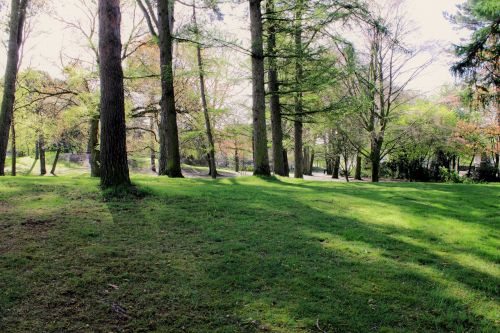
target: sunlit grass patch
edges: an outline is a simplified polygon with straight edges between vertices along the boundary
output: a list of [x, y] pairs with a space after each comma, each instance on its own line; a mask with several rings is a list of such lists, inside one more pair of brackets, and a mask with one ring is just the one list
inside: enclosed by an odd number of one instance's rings
[[99, 191], [99, 181], [82, 176], [72, 175], [57, 177], [4, 177], [0, 181], [0, 331], [91, 331], [248, 332], [313, 332], [321, 329], [330, 332], [396, 331], [401, 332], [470, 331], [495, 332], [499, 324], [499, 216], [500, 188], [496, 185], [398, 184], [350, 184], [246, 177], [219, 179], [172, 179], [148, 176], [132, 176], [133, 183], [148, 195], [109, 199]]

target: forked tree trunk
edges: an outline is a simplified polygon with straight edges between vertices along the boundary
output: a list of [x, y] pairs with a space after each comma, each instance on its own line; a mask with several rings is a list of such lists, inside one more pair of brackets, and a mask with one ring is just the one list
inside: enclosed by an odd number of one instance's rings
[[99, 63], [101, 90], [100, 106], [101, 132], [100, 138], [101, 186], [105, 188], [126, 185], [130, 184], [126, 145], [126, 133], [124, 99], [123, 72], [121, 62], [121, 53], [122, 47], [120, 33], [121, 16], [120, 7], [120, 0], [99, 0]]
[[22, 42], [23, 37], [22, 33], [24, 25], [27, 4], [29, 0], [12, 0], [11, 5], [11, 10], [9, 28], [9, 38], [7, 56], [7, 62], [5, 70], [2, 104], [0, 110], [0, 176], [5, 176], [5, 164], [9, 135], [13, 115], [15, 99], [16, 83], [18, 70], [19, 52]]
[[173, 178], [182, 177], [180, 157], [180, 151], [178, 135], [177, 116], [175, 106], [173, 66], [172, 43], [172, 22], [174, 1], [168, 1], [158, 1], [158, 17], [159, 29], [160, 51], [161, 79], [162, 94], [161, 99], [161, 113], [159, 129], [160, 146], [159, 159], [159, 175], [166, 175]]
[[267, 137], [265, 113], [265, 87], [264, 78], [265, 74], [264, 67], [263, 36], [263, 28], [261, 8], [261, 0], [249, 0], [251, 30], [252, 76], [252, 88], [253, 104], [252, 108], [253, 124], [254, 175], [270, 176], [270, 170], [267, 143]]
[[100, 177], [100, 154], [98, 149], [99, 135], [99, 113], [93, 116], [90, 120], [89, 137], [87, 151], [89, 155], [89, 161], [91, 173], [91, 177]]
[[271, 116], [272, 147], [274, 171], [276, 175], [284, 176], [288, 176], [285, 171], [285, 168], [283, 156], [283, 134], [279, 90], [278, 74], [276, 62], [276, 23], [274, 15], [275, 9], [274, 4], [274, 0], [268, 0], [266, 3], [266, 12], [268, 17], [267, 34], [268, 72], [268, 88], [270, 96], [269, 99], [269, 105]]

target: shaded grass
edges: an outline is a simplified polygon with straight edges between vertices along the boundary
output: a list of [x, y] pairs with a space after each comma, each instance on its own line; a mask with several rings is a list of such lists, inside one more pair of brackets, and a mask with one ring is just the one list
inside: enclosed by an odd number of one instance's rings
[[499, 283], [500, 278], [499, 229], [500, 187], [496, 185], [393, 183], [378, 184], [309, 182], [286, 179], [233, 178], [220, 180], [190, 179], [175, 180], [143, 176], [134, 178], [135, 185], [147, 196], [116, 199], [103, 198], [95, 180], [79, 177], [41, 178], [35, 177], [3, 178], [0, 182], [0, 331], [49, 331], [274, 332], [319, 332], [318, 326], [327, 332], [436, 332], [495, 332], [499, 325]]

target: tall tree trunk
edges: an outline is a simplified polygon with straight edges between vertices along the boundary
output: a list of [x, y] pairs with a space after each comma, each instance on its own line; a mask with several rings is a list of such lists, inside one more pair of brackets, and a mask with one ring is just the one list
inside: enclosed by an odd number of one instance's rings
[[62, 147], [58, 146], [52, 166], [50, 173], [53, 175], [55, 175], [55, 172], [57, 164], [59, 159], [61, 148]]
[[302, 165], [303, 175], [309, 175], [309, 168], [308, 170], [309, 164], [309, 158], [310, 160], [309, 151], [309, 147], [305, 147], [303, 148], [302, 159]]
[[271, 117], [272, 147], [274, 172], [278, 175], [283, 176], [288, 176], [285, 171], [285, 167], [283, 157], [283, 135], [279, 89], [278, 74], [276, 60], [276, 24], [274, 0], [268, 0], [266, 3], [266, 12], [268, 17], [267, 40], [268, 66], [268, 88], [270, 96], [269, 102]]
[[472, 155], [472, 158], [469, 164], [467, 175], [467, 177], [470, 177], [472, 173], [472, 166], [475, 159], [475, 150]]
[[288, 154], [286, 149], [283, 149], [283, 155], [284, 167], [285, 175], [288, 177], [290, 173], [290, 171], [288, 159]]
[[[203, 111], [205, 123], [206, 132], [208, 144], [208, 148], [210, 172], [211, 177], [214, 179], [217, 177], [217, 173], [215, 155], [215, 146], [213, 137], [211, 124], [206, 95], [205, 81], [204, 74], [204, 68], [200, 43], [196, 44], [197, 57], [199, 76], [200, 92]], [[198, 37], [199, 34], [196, 17], [196, 8], [193, 2], [193, 19], [195, 27], [195, 31]]]
[[326, 174], [328, 175], [332, 175], [333, 171], [333, 163], [331, 157], [327, 157], [325, 161], [326, 165]]
[[337, 179], [339, 178], [340, 162], [340, 156], [338, 155], [334, 157], [333, 163], [332, 178]]
[[371, 146], [370, 159], [372, 168], [371, 173], [372, 173], [372, 177], [371, 181], [374, 182], [379, 182], [380, 173], [381, 151], [382, 143], [381, 139], [377, 139], [373, 138], [371, 142]]
[[123, 72], [121, 62], [121, 53], [122, 47], [120, 33], [121, 16], [120, 7], [120, 0], [99, 0], [99, 60], [101, 98], [100, 103], [101, 133], [100, 138], [101, 186], [105, 188], [130, 184], [126, 145], [126, 133], [124, 99]]
[[182, 177], [179, 140], [178, 135], [177, 117], [175, 105], [172, 46], [172, 22], [174, 1], [168, 1], [158, 1], [158, 13], [159, 29], [160, 51], [161, 77], [162, 96], [161, 97], [161, 115], [159, 129], [160, 144], [159, 161], [159, 175], [165, 175], [175, 178]]
[[357, 180], [362, 180], [362, 174], [361, 176], [362, 170], [362, 158], [360, 154], [358, 153], [356, 157], [356, 162], [355, 177], [353, 177]]
[[267, 143], [267, 137], [265, 113], [265, 87], [264, 78], [265, 74], [264, 67], [263, 36], [263, 29], [261, 7], [261, 0], [249, 0], [251, 30], [252, 72], [252, 85], [253, 105], [252, 109], [253, 121], [253, 136], [254, 158], [254, 175], [270, 176], [270, 170]]
[[13, 115], [15, 99], [16, 83], [18, 70], [19, 56], [19, 51], [22, 44], [23, 36], [22, 32], [23, 30], [28, 0], [11, 0], [11, 10], [9, 28], [9, 38], [7, 60], [4, 79], [3, 96], [0, 112], [0, 176], [5, 176], [5, 164], [9, 135]]
[[236, 145], [235, 148], [234, 156], [235, 162], [235, 172], [239, 172], [240, 170], [240, 161], [238, 148]]
[[310, 162], [309, 169], [309, 173], [312, 177], [313, 173], [313, 168], [314, 164], [315, 152], [313, 148], [311, 151]]
[[87, 151], [89, 155], [89, 160], [91, 175], [91, 177], [100, 177], [100, 153], [98, 149], [99, 137], [99, 117], [100, 119], [99, 113], [91, 117], [90, 122], [89, 135]]
[[344, 174], [346, 182], [349, 182], [349, 176], [350, 172], [349, 167], [349, 158], [348, 154], [344, 154], [344, 165], [345, 167]]
[[294, 174], [295, 178], [303, 178], [303, 161], [302, 148], [303, 144], [302, 140], [303, 130], [302, 115], [303, 111], [302, 100], [302, 91], [301, 93], [303, 76], [302, 55], [302, 0], [298, 0], [295, 15], [294, 38], [296, 59], [295, 60], [295, 86], [296, 92], [294, 97], [295, 107], [294, 130], [295, 173]]
[[39, 145], [38, 138], [35, 143], [35, 158], [32, 165], [29, 170], [28, 169], [27, 175], [30, 175], [35, 167], [36, 164], [39, 159]]
[[11, 141], [11, 149], [12, 153], [11, 166], [11, 174], [12, 176], [16, 176], [17, 172], [17, 154], [16, 135], [14, 118], [12, 118], [11, 129], [11, 136], [12, 134]]
[[153, 115], [149, 117], [150, 123], [150, 128], [149, 128], [151, 132], [150, 137], [150, 157], [151, 171], [155, 173], [156, 173], [156, 162], [155, 143], [155, 133], [154, 135], [155, 127], [155, 118]]
[[46, 160], [45, 147], [45, 143], [44, 139], [42, 135], [40, 135], [38, 141], [38, 147], [40, 162], [40, 175], [44, 175], [47, 173], [46, 168]]

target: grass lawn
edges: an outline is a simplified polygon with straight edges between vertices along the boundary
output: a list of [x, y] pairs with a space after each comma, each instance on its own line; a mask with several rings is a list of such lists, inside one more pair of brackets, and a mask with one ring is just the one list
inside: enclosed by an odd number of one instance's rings
[[307, 332], [498, 332], [500, 324], [500, 185], [486, 185], [402, 183], [336, 183], [245, 177], [219, 180], [195, 179], [172, 180], [158, 177], [134, 176], [133, 181], [147, 194], [144, 198], [104, 199], [97, 188], [98, 182], [82, 176], [6, 178], [0, 179], [0, 332]]

